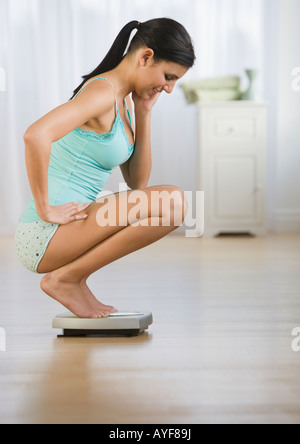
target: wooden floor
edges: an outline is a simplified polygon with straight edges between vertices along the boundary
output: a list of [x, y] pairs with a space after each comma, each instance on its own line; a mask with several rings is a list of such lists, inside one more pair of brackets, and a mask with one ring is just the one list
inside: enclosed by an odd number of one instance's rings
[[279, 423], [300, 424], [300, 353], [292, 350], [292, 330], [300, 325], [300, 235], [271, 236], [262, 239], [247, 237], [224, 237], [213, 239], [187, 239], [177, 234], [106, 267], [91, 277], [89, 283], [98, 298], [121, 309], [149, 310], [153, 312], [154, 322], [148, 333], [129, 339], [56, 339], [56, 332], [51, 329], [52, 318], [65, 310], [41, 291], [39, 285], [41, 276], [30, 273], [19, 263], [14, 250], [13, 239], [0, 239], [0, 265], [1, 295], [0, 326], [6, 330], [7, 352], [0, 352], [0, 423], [51, 423], [143, 424], [226, 423]]

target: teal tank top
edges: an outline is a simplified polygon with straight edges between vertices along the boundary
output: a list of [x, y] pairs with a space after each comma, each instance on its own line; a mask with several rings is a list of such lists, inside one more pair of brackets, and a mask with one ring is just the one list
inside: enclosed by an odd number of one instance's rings
[[[134, 149], [134, 144], [130, 145], [127, 135], [125, 131], [125, 127], [120, 115], [116, 99], [116, 116], [111, 133], [102, 134], [77, 128], [59, 140], [51, 144], [51, 152], [48, 171], [48, 182], [49, 204], [53, 206], [65, 204], [73, 201], [78, 203], [93, 202], [104, 188], [114, 168], [126, 162], [132, 156]], [[37, 213], [34, 199], [32, 194], [27, 205], [18, 222], [28, 222], [42, 221]], [[98, 79], [109, 80], [103, 77], [98, 77], [85, 84], [74, 98], [78, 95], [87, 84]], [[131, 114], [124, 99], [131, 127], [133, 134]]]

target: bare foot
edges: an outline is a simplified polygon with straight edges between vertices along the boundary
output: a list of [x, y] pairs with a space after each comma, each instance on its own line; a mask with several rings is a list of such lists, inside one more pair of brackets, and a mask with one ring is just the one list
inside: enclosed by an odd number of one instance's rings
[[80, 284], [69, 280], [55, 271], [54, 271], [44, 276], [40, 285], [41, 289], [48, 295], [60, 303], [78, 317], [83, 318], [100, 318], [109, 316], [109, 312], [107, 310], [96, 308], [92, 305], [90, 303], [82, 289]]
[[94, 295], [88, 286], [86, 282], [87, 281], [81, 281], [80, 285], [86, 297], [90, 304], [91, 305], [97, 310], [103, 310], [110, 313], [114, 313], [118, 312], [118, 310], [112, 306], [101, 303]]

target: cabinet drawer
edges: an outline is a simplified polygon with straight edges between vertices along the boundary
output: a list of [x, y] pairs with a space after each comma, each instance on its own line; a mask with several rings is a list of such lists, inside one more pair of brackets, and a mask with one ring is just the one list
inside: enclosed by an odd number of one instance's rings
[[256, 146], [263, 141], [265, 124], [265, 120], [262, 114], [266, 111], [262, 109], [241, 109], [224, 108], [220, 109], [207, 109], [204, 113], [200, 112], [200, 118], [201, 138], [204, 145], [204, 149], [225, 148], [237, 148], [241, 149]]
[[254, 118], [234, 118], [219, 116], [221, 117], [216, 117], [214, 122], [213, 129], [215, 137], [223, 137], [225, 136], [231, 138], [239, 137], [243, 137], [247, 139], [255, 137], [256, 133], [256, 122]]

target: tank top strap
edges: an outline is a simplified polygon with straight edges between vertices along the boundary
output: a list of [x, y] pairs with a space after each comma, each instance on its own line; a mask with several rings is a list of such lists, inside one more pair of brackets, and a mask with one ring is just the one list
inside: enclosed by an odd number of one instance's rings
[[[93, 79], [92, 79], [85, 83], [75, 96], [74, 96], [72, 100], [76, 98], [86, 86], [90, 83], [91, 83], [96, 80], [101, 80], [99, 79], [106, 80], [113, 88], [115, 94], [115, 90], [114, 86], [107, 78], [103, 77], [98, 77]], [[118, 108], [116, 94], [115, 96], [115, 109], [117, 115]]]
[[[99, 78], [105, 80], [112, 86], [112, 87], [114, 91], [115, 94], [115, 88], [112, 82], [106, 78], [102, 77]], [[118, 107], [116, 93], [115, 95], [115, 102], [116, 112], [118, 111]], [[95, 80], [97, 80], [96, 78]]]
[[128, 115], [131, 128], [132, 134], [134, 134], [132, 123], [132, 120], [129, 108], [127, 103], [126, 96], [124, 100], [124, 101], [127, 111], [127, 113]]

